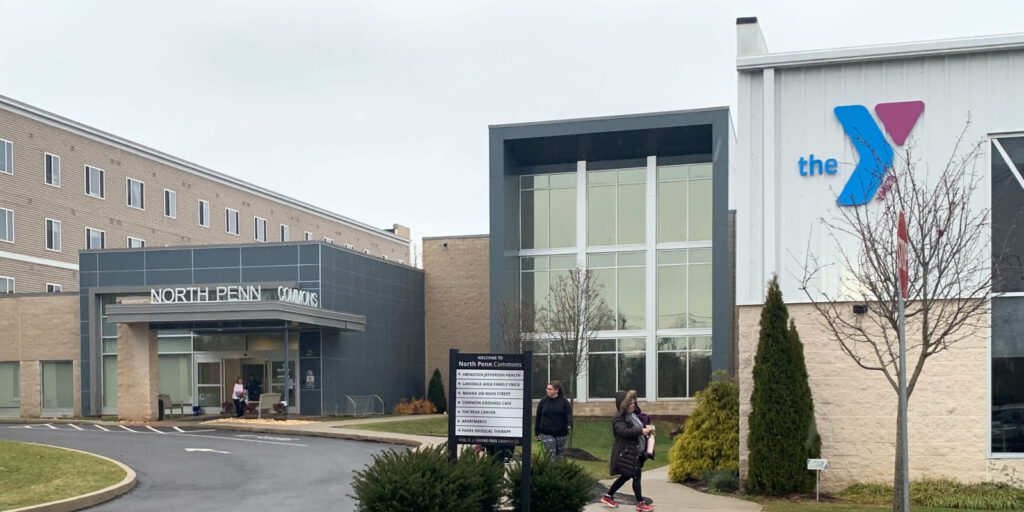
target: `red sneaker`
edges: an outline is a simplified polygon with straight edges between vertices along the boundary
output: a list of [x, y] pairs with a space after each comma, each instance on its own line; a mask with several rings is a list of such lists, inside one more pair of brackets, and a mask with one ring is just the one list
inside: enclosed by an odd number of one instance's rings
[[600, 500], [600, 503], [612, 508], [617, 508], [619, 507], [618, 503], [614, 501], [612, 497], [608, 495], [603, 495]]
[[642, 512], [647, 512], [652, 511], [655, 509], [653, 507], [643, 502], [639, 502], [636, 506], [636, 510]]

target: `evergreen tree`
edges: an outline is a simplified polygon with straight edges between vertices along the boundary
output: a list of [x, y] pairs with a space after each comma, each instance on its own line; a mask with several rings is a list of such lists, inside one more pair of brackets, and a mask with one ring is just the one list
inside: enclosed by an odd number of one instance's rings
[[447, 401], [444, 388], [439, 370], [435, 368], [435, 370], [429, 382], [428, 389], [427, 398], [436, 408], [439, 413], [445, 413], [447, 409]]
[[806, 468], [806, 460], [811, 453], [820, 452], [820, 440], [814, 428], [813, 405], [801, 343], [794, 324], [790, 322], [777, 279], [774, 275], [769, 284], [760, 322], [759, 340], [754, 364], [748, 439], [749, 455], [748, 490], [753, 493], [769, 495], [781, 495], [808, 490], [808, 482], [813, 483], [813, 475]]
[[704, 478], [705, 472], [711, 470], [730, 470], [734, 472], [738, 469], [739, 437], [739, 391], [736, 382], [730, 379], [725, 372], [721, 371], [715, 373], [709, 386], [695, 395], [697, 405], [692, 414], [683, 426], [683, 432], [676, 437], [669, 453], [669, 478], [674, 481]]

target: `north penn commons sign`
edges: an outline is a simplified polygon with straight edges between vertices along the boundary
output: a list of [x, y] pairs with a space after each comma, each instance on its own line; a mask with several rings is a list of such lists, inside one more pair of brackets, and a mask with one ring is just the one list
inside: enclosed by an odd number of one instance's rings
[[156, 304], [185, 303], [220, 302], [256, 302], [266, 300], [273, 300], [311, 307], [319, 307], [319, 298], [317, 293], [290, 287], [280, 286], [276, 290], [277, 296], [264, 299], [262, 285], [224, 285], [224, 286], [152, 288], [150, 294], [151, 303]]

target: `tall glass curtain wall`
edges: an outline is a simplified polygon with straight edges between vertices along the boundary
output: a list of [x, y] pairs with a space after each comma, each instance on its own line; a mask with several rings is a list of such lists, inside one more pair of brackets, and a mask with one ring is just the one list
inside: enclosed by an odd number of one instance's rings
[[[550, 291], [577, 266], [590, 270], [611, 313], [590, 345], [588, 366], [579, 395], [592, 399], [612, 398], [618, 389], [635, 389], [644, 398], [690, 398], [710, 382], [711, 312], [712, 163], [685, 164], [519, 176], [519, 278], [524, 331], [536, 333], [533, 398], [544, 397], [545, 382], [554, 379], [567, 381], [571, 364], [544, 342], [539, 321], [549, 305]], [[578, 222], [585, 222], [585, 229], [578, 231]]]
[[993, 277], [993, 291], [1003, 295], [992, 300], [991, 321], [991, 452], [996, 453], [1024, 453], [1024, 229], [1020, 229], [1024, 221], [1024, 137], [992, 138], [990, 157], [991, 162]]

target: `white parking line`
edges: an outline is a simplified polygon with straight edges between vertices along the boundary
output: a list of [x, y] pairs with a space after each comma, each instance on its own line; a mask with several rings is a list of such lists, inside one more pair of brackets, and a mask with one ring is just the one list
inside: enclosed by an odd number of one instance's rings
[[80, 431], [84, 430], [84, 429], [74, 424], [69, 424], [69, 426], [75, 429]]
[[93, 425], [97, 428], [106, 432], [109, 432], [110, 430], [100, 425]]
[[117, 425], [121, 428], [129, 432], [134, 433], [139, 433], [123, 425]]
[[58, 428], [50, 424], [43, 424], [47, 427], [51, 429], [56, 429]]
[[175, 427], [171, 427], [178, 432], [186, 432], [180, 428], [176, 426]]
[[150, 426], [146, 426], [148, 429], [159, 434], [166, 435], [166, 432], [161, 431], [154, 428]]

